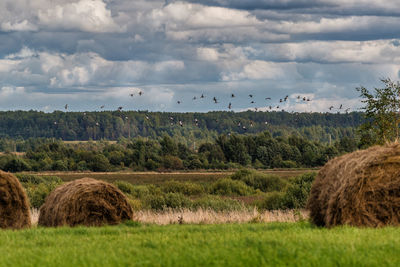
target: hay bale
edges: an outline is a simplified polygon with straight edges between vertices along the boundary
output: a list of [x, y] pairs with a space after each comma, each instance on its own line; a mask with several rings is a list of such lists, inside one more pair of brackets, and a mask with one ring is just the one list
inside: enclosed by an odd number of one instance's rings
[[400, 224], [400, 144], [396, 143], [383, 146], [375, 146], [365, 150], [358, 151], [338, 157], [329, 161], [319, 172], [312, 186], [307, 206], [310, 211], [310, 217], [312, 222], [317, 225], [330, 227], [343, 224], [355, 226], [379, 227], [389, 225], [396, 226]]
[[48, 226], [52, 227], [65, 225], [72, 226], [80, 225], [91, 226], [99, 226], [109, 224], [118, 224], [125, 220], [130, 220], [133, 216], [133, 211], [124, 194], [115, 186], [108, 183], [90, 178], [83, 178], [65, 184], [58, 187], [46, 198], [44, 205], [40, 208], [40, 212], [38, 224], [44, 226]]
[[29, 203], [28, 198], [25, 191], [21, 185], [18, 179], [13, 175], [9, 173], [4, 172], [0, 170], [0, 228], [20, 229], [31, 225], [31, 219]]

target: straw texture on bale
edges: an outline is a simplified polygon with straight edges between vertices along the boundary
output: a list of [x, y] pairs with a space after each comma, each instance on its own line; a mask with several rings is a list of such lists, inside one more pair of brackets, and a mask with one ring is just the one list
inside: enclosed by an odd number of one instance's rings
[[28, 198], [25, 192], [18, 179], [13, 175], [9, 173], [4, 172], [0, 170], [0, 228], [20, 229], [25, 227], [29, 227], [31, 224], [30, 210]]
[[400, 144], [396, 143], [383, 146], [375, 146], [365, 150], [361, 150], [338, 157], [331, 160], [320, 170], [312, 186], [307, 206], [310, 211], [310, 218], [313, 223], [319, 226], [332, 227], [338, 225], [364, 226], [368, 227], [397, 226], [400, 224]]
[[125, 196], [119, 189], [112, 185], [105, 182], [96, 180], [91, 178], [83, 178], [62, 185], [55, 189], [46, 199], [44, 204], [40, 209], [38, 225], [53, 227], [66, 225], [69, 226], [83, 225], [88, 226], [98, 226], [110, 224], [118, 224], [123, 221], [132, 219], [133, 215], [132, 209]]

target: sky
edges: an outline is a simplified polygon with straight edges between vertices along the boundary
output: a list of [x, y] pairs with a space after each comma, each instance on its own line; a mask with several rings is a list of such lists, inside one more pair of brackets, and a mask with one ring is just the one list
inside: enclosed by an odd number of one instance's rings
[[[48, 112], [63, 110], [68, 103], [68, 111], [81, 111], [106, 110], [116, 110], [120, 105], [125, 110], [204, 112], [215, 110], [228, 110], [229, 102], [235, 112], [256, 108], [261, 111], [280, 110], [307, 112], [340, 112], [358, 110], [362, 105], [356, 88], [362, 86], [370, 89], [383, 86], [379, 79], [388, 78], [399, 80], [400, 44], [400, 2], [396, 0], [198, 0], [183, 1], [164, 0], [1, 0], [0, 5], [0, 110], [38, 110]], [[311, 101], [301, 101], [304, 96]], [[286, 95], [287, 101], [280, 102]]]

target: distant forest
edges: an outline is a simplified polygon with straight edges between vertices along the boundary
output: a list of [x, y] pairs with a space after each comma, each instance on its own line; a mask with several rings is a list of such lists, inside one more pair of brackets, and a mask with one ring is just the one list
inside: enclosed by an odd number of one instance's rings
[[203, 113], [181, 113], [134, 111], [71, 112], [56, 111], [52, 113], [47, 113], [35, 111], [8, 111], [0, 113], [0, 139], [25, 140], [31, 138], [53, 138], [68, 141], [101, 140], [118, 140], [126, 138], [142, 137], [152, 139], [159, 139], [167, 134], [178, 142], [191, 147], [201, 143], [213, 141], [222, 134], [255, 134], [268, 131], [273, 137], [288, 137], [293, 135], [303, 137], [311, 141], [317, 141], [323, 143], [328, 143], [340, 140], [344, 137], [355, 138], [356, 128], [364, 121], [363, 112], [353, 112], [348, 114], [318, 113], [261, 112], [248, 111], [239, 113], [222, 111]]

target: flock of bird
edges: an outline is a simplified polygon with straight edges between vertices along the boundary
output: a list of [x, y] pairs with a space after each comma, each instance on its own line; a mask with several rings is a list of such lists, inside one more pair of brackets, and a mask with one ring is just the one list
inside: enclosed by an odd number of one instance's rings
[[[285, 111], [281, 106], [288, 102], [289, 94], [284, 97], [278, 100], [280, 101], [274, 104], [267, 102], [267, 110], [281, 111], [283, 112]], [[308, 103], [312, 101], [309, 97], [299, 95], [295, 98], [297, 103]], [[175, 118], [169, 117], [171, 126], [176, 124], [184, 128], [184, 122], [181, 120], [177, 120], [175, 123]], [[330, 112], [334, 109], [340, 111], [344, 110], [347, 114], [350, 110], [350, 108], [343, 109], [343, 104], [339, 104], [341, 105], [337, 108], [331, 106], [328, 108]], [[257, 103], [254, 100], [255, 98], [253, 94], [249, 94], [249, 103], [253, 105]], [[191, 100], [195, 101], [199, 99], [204, 99], [207, 97], [202, 93], [200, 97], [194, 96]], [[246, 131], [248, 128], [239, 121], [237, 125], [240, 129], [241, 128]], [[216, 104], [220, 103], [218, 99], [214, 96], [211, 100]], [[232, 101], [230, 101], [227, 107], [230, 111], [233, 108]], [[193, 122], [197, 126], [199, 126], [199, 121], [196, 117]], [[233, 92], [230, 96], [231, 100], [237, 97]], [[143, 91], [140, 91], [137, 93], [139, 97], [144, 95]], [[265, 97], [265, 101], [272, 101], [272, 97]], [[120, 106], [116, 109], [121, 112], [124, 107]], [[184, 102], [181, 100], [177, 100], [178, 106]], [[151, 118], [146, 113], [145, 117], [148, 121]], [[249, 126], [252, 127], [254, 126], [254, 122], [250, 122]], [[134, 97], [136, 93], [130, 93], [129, 96]], [[65, 110], [68, 110], [68, 104], [64, 105]], [[260, 108], [254, 107], [253, 109], [257, 112]], [[100, 108], [101, 110], [105, 108], [105, 105], [101, 105]], [[97, 121], [95, 126], [101, 126]], [[264, 122], [265, 126], [269, 122]], [[124, 118], [127, 120], [130, 118], [126, 117]], [[297, 111], [295, 114], [299, 114]], [[58, 124], [55, 121], [54, 124]], [[218, 124], [218, 119], [216, 121]], [[86, 115], [86, 113], [83, 114]]]

